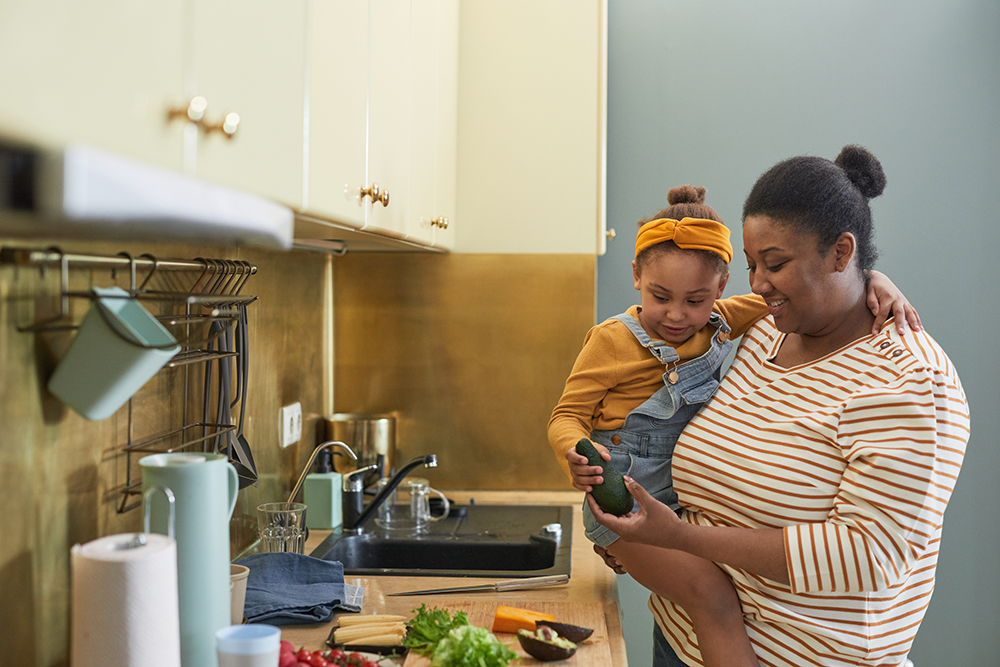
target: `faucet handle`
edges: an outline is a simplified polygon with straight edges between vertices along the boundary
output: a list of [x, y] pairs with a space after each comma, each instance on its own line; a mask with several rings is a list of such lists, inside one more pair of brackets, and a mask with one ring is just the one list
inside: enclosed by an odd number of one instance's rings
[[371, 464], [346, 473], [343, 476], [342, 486], [344, 492], [359, 492], [363, 490], [363, 480], [364, 474], [371, 470], [378, 468], [378, 464]]

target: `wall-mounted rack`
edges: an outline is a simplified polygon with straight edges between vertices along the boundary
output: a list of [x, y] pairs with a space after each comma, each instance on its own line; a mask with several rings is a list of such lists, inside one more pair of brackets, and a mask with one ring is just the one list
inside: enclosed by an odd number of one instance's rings
[[[126, 473], [117, 510], [121, 514], [141, 505], [141, 480], [133, 469], [133, 455], [187, 451], [215, 451], [229, 454], [230, 459], [249, 458], [249, 447], [244, 451], [236, 436], [241, 435], [246, 397], [247, 306], [258, 298], [242, 292], [249, 278], [257, 272], [257, 266], [238, 260], [195, 258], [191, 260], [159, 259], [148, 253], [134, 257], [126, 252], [113, 255], [67, 253], [56, 247], [44, 249], [0, 247], [0, 264], [39, 268], [43, 275], [56, 269], [59, 280], [59, 300], [57, 312], [52, 316], [18, 327], [19, 331], [39, 334], [76, 329], [79, 325], [73, 319], [69, 302], [74, 299], [95, 299], [92, 291], [70, 289], [72, 271], [110, 270], [112, 280], [117, 280], [119, 271], [128, 271], [128, 294], [133, 298], [150, 303], [160, 312], [155, 316], [178, 340], [182, 348], [164, 368], [182, 368], [184, 391], [181, 426], [136, 439], [133, 398], [128, 400], [127, 442], [121, 449], [126, 459]], [[188, 367], [193, 364], [205, 364], [205, 386], [200, 419], [191, 419]], [[211, 369], [215, 361], [219, 366], [218, 396], [213, 396]], [[242, 476], [253, 475], [246, 483], [254, 481], [255, 471], [250, 457], [249, 471], [236, 465]], [[230, 396], [229, 379], [235, 377], [236, 395]], [[230, 411], [240, 404], [238, 424], [232, 417]], [[232, 373], [234, 363], [239, 372]]]

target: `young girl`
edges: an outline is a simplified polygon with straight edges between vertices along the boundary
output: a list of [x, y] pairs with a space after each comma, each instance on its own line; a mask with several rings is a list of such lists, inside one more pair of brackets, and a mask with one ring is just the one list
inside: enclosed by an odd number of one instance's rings
[[[671, 481], [671, 454], [682, 429], [719, 386], [720, 369], [736, 338], [769, 312], [762, 298], [750, 295], [720, 299], [727, 282], [732, 254], [729, 232], [713, 209], [704, 205], [705, 188], [687, 185], [669, 190], [667, 207], [647, 221], [640, 221], [633, 272], [641, 304], [590, 329], [548, 427], [549, 442], [577, 489], [588, 492], [603, 480], [600, 467], [592, 466], [573, 449], [578, 439], [589, 438], [615, 469], [634, 478], [652, 495], [676, 511], [681, 511]], [[714, 563], [685, 553], [621, 541], [616, 534], [596, 522], [586, 503], [583, 507], [587, 538], [614, 558], [639, 584], [681, 606], [692, 618], [705, 666], [754, 667], [759, 665], [745, 630], [740, 602], [729, 578]], [[895, 310], [898, 327], [903, 328], [903, 314], [919, 329], [919, 320], [900, 293], [884, 275], [872, 271], [868, 300], [874, 313], [885, 312], [877, 327]]]

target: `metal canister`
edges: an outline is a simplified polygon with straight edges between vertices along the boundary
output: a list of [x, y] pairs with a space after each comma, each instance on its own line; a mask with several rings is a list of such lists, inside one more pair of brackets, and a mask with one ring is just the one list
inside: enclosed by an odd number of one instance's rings
[[393, 473], [396, 451], [396, 417], [392, 414], [337, 413], [323, 418], [326, 439], [344, 442], [358, 455], [358, 462], [349, 461], [344, 457], [334, 456], [334, 468], [342, 474], [364, 466], [374, 464], [379, 466], [365, 475], [365, 487], [372, 486], [380, 477], [389, 477]]

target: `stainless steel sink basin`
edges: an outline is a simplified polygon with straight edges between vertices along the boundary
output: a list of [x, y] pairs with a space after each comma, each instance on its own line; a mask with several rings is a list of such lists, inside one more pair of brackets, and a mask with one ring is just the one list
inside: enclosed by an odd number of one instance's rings
[[510, 506], [473, 504], [454, 508], [449, 518], [430, 524], [429, 532], [411, 536], [394, 536], [378, 529], [374, 521], [369, 521], [363, 534], [332, 533], [310, 554], [315, 557], [343, 563], [346, 575], [464, 576], [514, 578], [570, 573], [573, 507], [567, 506]]

